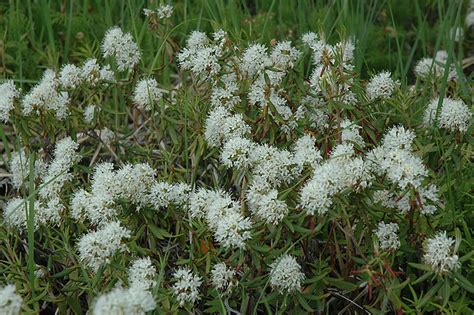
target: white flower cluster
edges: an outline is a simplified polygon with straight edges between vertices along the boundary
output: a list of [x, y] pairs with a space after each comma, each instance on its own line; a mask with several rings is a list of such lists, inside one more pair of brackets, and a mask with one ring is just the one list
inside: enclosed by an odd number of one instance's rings
[[156, 283], [154, 279], [155, 279], [157, 275], [155, 266], [154, 266], [149, 256], [145, 258], [141, 258], [134, 260], [128, 272], [128, 282], [131, 287], [140, 287], [145, 290], [149, 290], [154, 287]]
[[81, 86], [87, 85], [88, 86], [93, 87], [103, 83], [108, 83], [115, 82], [115, 75], [108, 64], [102, 67], [98, 64], [96, 59], [89, 59], [84, 62], [83, 67], [78, 67], [72, 64], [67, 64], [63, 66], [59, 74], [59, 81], [62, 87], [66, 89], [71, 89], [73, 90]]
[[[9, 225], [17, 228], [24, 231], [27, 227], [27, 215], [30, 210], [30, 205], [28, 199], [16, 198], [16, 197], [10, 199], [4, 209], [4, 221]], [[40, 202], [35, 200], [34, 206], [35, 212], [39, 211], [41, 208]], [[38, 220], [35, 220], [35, 230], [38, 226]]]
[[140, 60], [141, 54], [139, 49], [137, 45], [134, 41], [130, 33], [125, 33], [118, 27], [111, 27], [106, 33], [102, 43], [102, 50], [104, 58], [110, 57], [114, 57], [116, 61], [117, 65], [119, 71], [131, 70], [137, 65]]
[[247, 202], [250, 210], [255, 217], [262, 220], [270, 224], [277, 224], [288, 214], [288, 208], [285, 202], [278, 199], [278, 187], [283, 184], [288, 184], [300, 174], [306, 164], [314, 168], [321, 159], [319, 152], [315, 145], [315, 140], [309, 136], [303, 136], [295, 145], [293, 152], [276, 148], [265, 144], [261, 145], [253, 142], [245, 138], [237, 137], [231, 138], [223, 145], [221, 153], [221, 161], [225, 166], [240, 169], [249, 169], [252, 175], [252, 179], [247, 192]]
[[[22, 115], [27, 116], [34, 114], [40, 115], [49, 112], [53, 112], [58, 120], [64, 120], [69, 114], [70, 95], [68, 91], [74, 90], [80, 87], [93, 87], [105, 83], [110, 83], [115, 82], [115, 75], [109, 65], [101, 66], [98, 64], [96, 59], [89, 59], [84, 62], [82, 68], [72, 64], [63, 65], [60, 72], [56, 73], [52, 70], [48, 69], [44, 72], [40, 82], [33, 87], [22, 99], [20, 104]], [[10, 113], [14, 107], [14, 100], [20, 97], [19, 91], [15, 87], [11, 81], [8, 81], [0, 86], [0, 119], [7, 123], [10, 118]]]
[[[237, 104], [241, 101], [240, 97], [238, 95], [239, 87], [235, 73], [231, 75], [224, 75], [220, 81], [216, 82], [212, 89], [211, 99], [211, 103], [214, 108], [224, 107], [225, 109], [230, 110]], [[219, 86], [221, 83], [223, 87]]]
[[425, 246], [425, 252], [423, 258], [426, 264], [430, 265], [433, 270], [438, 273], [444, 274], [454, 270], [460, 267], [459, 257], [453, 251], [452, 246], [456, 241], [452, 238], [447, 236], [445, 231], [441, 231], [433, 237], [427, 240]]
[[281, 125], [282, 131], [289, 132], [296, 127], [298, 120], [303, 117], [302, 107], [293, 113], [285, 96], [287, 94], [283, 86], [283, 82], [289, 70], [293, 68], [302, 53], [292, 46], [290, 41], [276, 43], [271, 52], [267, 52], [267, 47], [261, 44], [253, 44], [245, 50], [240, 60], [240, 69], [242, 73], [246, 74], [246, 78], [251, 80], [255, 77], [250, 86], [248, 95], [249, 103], [253, 105], [257, 105], [272, 116], [277, 117], [276, 122]]
[[[25, 180], [29, 175], [29, 158], [26, 153], [24, 148], [20, 148], [19, 150], [12, 153], [11, 155], [11, 159], [9, 164], [12, 175], [12, 183], [15, 188], [18, 189], [22, 186]], [[35, 178], [41, 177], [45, 176], [47, 168], [47, 164], [38, 156], [35, 161]]]
[[90, 232], [81, 237], [78, 242], [77, 246], [81, 262], [86, 266], [95, 272], [104, 264], [109, 263], [114, 255], [119, 252], [123, 252], [128, 250], [126, 245], [123, 244], [123, 240], [131, 237], [131, 231], [121, 226], [119, 222], [109, 222], [95, 231]]
[[[42, 224], [51, 224], [55, 225], [59, 224], [64, 206], [61, 201], [60, 197], [64, 184], [72, 178], [72, 174], [68, 171], [74, 164], [80, 160], [80, 156], [77, 151], [79, 145], [68, 136], [58, 141], [55, 148], [53, 160], [47, 165], [40, 159], [35, 160], [35, 177], [41, 177], [41, 183], [38, 194], [39, 199], [34, 202], [35, 213], [34, 220], [35, 228]], [[22, 198], [12, 198], [8, 203], [5, 209], [5, 219], [9, 224], [18, 228], [21, 230], [26, 227], [26, 216], [25, 207], [29, 207], [29, 200], [24, 203]], [[25, 151], [22, 149], [12, 154], [11, 169], [13, 173], [13, 183], [18, 188], [22, 185], [24, 180], [29, 174], [29, 157], [26, 156]]]
[[68, 105], [70, 100], [67, 92], [59, 91], [60, 82], [57, 77], [54, 71], [48, 69], [44, 73], [40, 82], [30, 90], [30, 92], [23, 98], [21, 103], [23, 115], [27, 116], [32, 114], [33, 112], [38, 113], [49, 110], [53, 111], [59, 120], [66, 118], [69, 113]]
[[320, 215], [325, 214], [330, 208], [333, 203], [333, 197], [338, 193], [347, 188], [354, 188], [356, 189], [369, 187], [373, 178], [370, 168], [370, 163], [366, 160], [359, 156], [355, 156], [353, 145], [347, 142], [338, 145], [334, 148], [329, 159], [325, 161], [314, 169], [312, 178], [304, 185], [300, 192], [300, 206], [310, 215], [317, 213]]
[[173, 6], [169, 5], [170, 4], [166, 4], [158, 7], [156, 11], [160, 19], [166, 19], [171, 17], [173, 12]]
[[79, 161], [81, 157], [77, 151], [80, 145], [74, 141], [69, 136], [58, 141], [55, 147], [54, 154], [54, 158], [48, 166], [45, 172], [47, 175], [42, 178], [41, 186], [39, 193], [39, 195], [45, 199], [50, 199], [58, 196], [64, 184], [72, 178], [72, 174], [68, 171], [73, 165]]
[[220, 292], [230, 292], [236, 284], [236, 280], [235, 279], [236, 273], [235, 269], [230, 268], [224, 263], [219, 263], [214, 265], [211, 271], [211, 278], [214, 288]]
[[352, 40], [342, 41], [333, 46], [327, 43], [315, 33], [308, 33], [303, 36], [303, 41], [309, 46], [312, 51], [313, 57], [313, 62], [315, 67], [310, 78], [310, 84], [313, 94], [317, 96], [318, 100], [323, 103], [331, 101], [338, 101], [352, 106], [357, 100], [352, 88], [353, 81], [352, 77], [352, 73], [354, 66], [352, 65], [353, 57], [353, 52], [355, 48]]
[[398, 80], [394, 81], [391, 77], [391, 72], [387, 71], [384, 71], [372, 77], [368, 84], [367, 83], [366, 90], [367, 96], [369, 100], [373, 100], [377, 98], [385, 99], [390, 97], [395, 91], [399, 87], [400, 83]]
[[301, 291], [301, 287], [302, 283], [305, 279], [305, 274], [301, 271], [301, 267], [293, 256], [286, 254], [276, 259], [271, 265], [270, 276], [270, 285], [281, 293], [291, 293], [295, 291]]
[[[388, 190], [380, 190], [375, 192], [374, 191], [373, 200], [376, 203], [381, 203], [382, 206], [392, 209], [397, 209], [402, 214], [408, 213], [411, 208], [412, 203], [410, 200], [410, 194], [407, 192], [396, 194]], [[437, 187], [433, 183], [425, 187], [422, 187], [417, 190], [417, 197], [413, 204], [419, 207], [422, 214], [427, 215], [433, 215], [437, 210], [437, 206], [440, 201]]]
[[16, 293], [16, 287], [10, 284], [0, 288], [0, 313], [6, 315], [19, 315], [21, 312], [22, 300], [21, 296]]
[[100, 296], [94, 303], [92, 310], [92, 314], [108, 314], [112, 315], [117, 314], [130, 314], [143, 315], [147, 312], [154, 310], [156, 307], [156, 303], [150, 290], [155, 284], [153, 279], [157, 276], [155, 267], [152, 263], [150, 257], [144, 258], [136, 259], [129, 268], [128, 272], [129, 276], [129, 288], [117, 287], [107, 293]]
[[148, 111], [152, 109], [153, 105], [157, 103], [162, 97], [162, 93], [158, 87], [157, 81], [153, 78], [149, 78], [147, 79], [143, 79], [138, 82], [135, 88], [133, 95], [133, 100], [136, 105], [141, 109], [148, 110]]
[[471, 1], [468, 7], [467, 13], [465, 19], [465, 23], [467, 29], [471, 28], [474, 24], [474, 2], [471, 0]]
[[146, 17], [152, 17], [156, 15], [160, 19], [169, 19], [172, 15], [174, 10], [173, 6], [168, 4], [163, 4], [165, 5], [160, 5], [156, 10], [152, 10], [145, 8], [143, 11]]
[[340, 127], [342, 129], [341, 136], [341, 141], [351, 143], [358, 146], [359, 148], [363, 148], [365, 147], [365, 143], [362, 137], [359, 132], [360, 126], [354, 123], [347, 119], [346, 119], [341, 122]]
[[117, 287], [109, 292], [100, 296], [95, 302], [92, 309], [92, 315], [110, 315], [121, 314], [140, 315], [144, 315], [148, 312], [154, 310], [156, 307], [156, 303], [151, 292], [134, 287], [129, 288]]
[[10, 111], [14, 108], [14, 104], [15, 100], [19, 99], [20, 95], [20, 91], [16, 88], [14, 83], [12, 80], [8, 80], [0, 85], [0, 120], [7, 124], [10, 118]]
[[[432, 58], [424, 58], [419, 61], [415, 67], [414, 71], [416, 76], [421, 80], [428, 81], [433, 79], [439, 79], [445, 77], [445, 72], [448, 55], [447, 51], [438, 51], [434, 59]], [[452, 64], [447, 67], [448, 73], [447, 80], [457, 80], [457, 73], [454, 64]]]
[[[385, 175], [390, 182], [397, 185], [397, 189], [393, 192], [387, 191], [377, 192], [374, 198], [376, 202], [380, 202], [385, 207], [398, 209], [402, 214], [407, 213], [410, 209], [412, 204], [420, 208], [421, 214], [432, 214], [436, 212], [439, 202], [438, 189], [434, 184], [429, 184], [423, 187], [422, 183], [428, 176], [428, 171], [421, 158], [416, 155], [412, 150], [412, 144], [415, 138], [414, 131], [405, 129], [403, 126], [394, 126], [385, 134], [381, 145], [369, 152], [368, 157], [373, 171], [377, 174], [381, 176]], [[416, 191], [417, 198], [410, 200], [410, 188]]]
[[430, 125], [437, 124], [441, 128], [447, 129], [449, 131], [454, 132], [458, 131], [462, 133], [466, 132], [470, 125], [472, 117], [472, 113], [468, 106], [461, 100], [457, 100], [447, 97], [442, 99], [438, 118], [436, 119], [437, 110], [440, 100], [434, 99], [430, 102], [424, 113], [423, 121], [425, 125]]
[[380, 244], [380, 247], [382, 250], [395, 251], [400, 247], [400, 242], [397, 234], [399, 229], [398, 223], [390, 223], [386, 224], [382, 221], [383, 222], [379, 222], [377, 229], [373, 231], [379, 240]]
[[188, 303], [193, 304], [199, 299], [199, 288], [202, 283], [202, 278], [197, 275], [194, 275], [190, 269], [184, 268], [180, 268], [175, 271], [173, 275], [175, 283], [173, 284], [172, 289], [173, 294], [175, 295], [181, 307], [182, 306]]
[[197, 79], [206, 81], [211, 79], [217, 75], [220, 72], [221, 68], [219, 61], [225, 51], [225, 43], [226, 33], [222, 29], [213, 34], [213, 41], [211, 41], [205, 33], [197, 31], [193, 31], [186, 42], [186, 46], [177, 56], [178, 62], [181, 69], [191, 71], [197, 78]]
[[216, 241], [226, 248], [245, 248], [245, 241], [251, 237], [250, 230], [252, 224], [249, 219], [244, 217], [240, 212], [240, 207], [239, 203], [233, 200], [230, 195], [221, 191], [214, 191], [201, 188], [191, 194], [189, 204], [189, 213], [191, 218], [205, 219], [208, 226], [214, 233], [214, 237]]
[[153, 184], [150, 189], [149, 198], [151, 205], [156, 209], [166, 208], [171, 205], [173, 205], [187, 209], [189, 206], [189, 197], [191, 193], [191, 188], [188, 184], [184, 183], [178, 183], [172, 184], [165, 182], [160, 181]]
[[99, 108], [96, 105], [92, 104], [91, 104], [85, 107], [83, 116], [84, 120], [87, 124], [91, 124], [94, 119], [96, 111], [97, 110], [98, 112]]
[[417, 188], [421, 186], [421, 182], [427, 175], [427, 170], [421, 159], [413, 153], [411, 147], [416, 134], [411, 130], [406, 130], [402, 125], [392, 127], [385, 135], [380, 146], [373, 149], [369, 154], [369, 158], [374, 164], [375, 171], [380, 174], [386, 174], [390, 181], [398, 185], [401, 190], [411, 187]]
[[250, 133], [250, 127], [245, 123], [241, 114], [232, 114], [230, 111], [223, 107], [217, 107], [208, 114], [206, 121], [204, 136], [209, 146], [213, 147], [217, 147], [230, 139], [240, 137], [244, 137]]
[[83, 221], [88, 220], [92, 225], [105, 224], [112, 220], [116, 220], [117, 211], [116, 201], [120, 198], [126, 199], [133, 204], [139, 209], [144, 206], [150, 203], [150, 188], [155, 182], [155, 172], [147, 163], [127, 164], [115, 171], [112, 163], [102, 163], [97, 166], [92, 178], [91, 193], [83, 189], [76, 191], [71, 201], [72, 217], [79, 221]]

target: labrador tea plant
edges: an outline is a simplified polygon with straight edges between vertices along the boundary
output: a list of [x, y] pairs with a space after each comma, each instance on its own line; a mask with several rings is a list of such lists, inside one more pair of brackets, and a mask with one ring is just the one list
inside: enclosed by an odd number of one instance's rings
[[[309, 32], [298, 38], [243, 44], [221, 28], [210, 34], [196, 30], [187, 35], [184, 47], [176, 49], [169, 63], [177, 65], [169, 86], [161, 83], [142, 58], [144, 53], [132, 33], [115, 25], [106, 32], [100, 44], [101, 54], [77, 64], [65, 64], [57, 69], [46, 69], [41, 79], [28, 90], [21, 90], [12, 79], [0, 84], [0, 113], [9, 177], [5, 185], [9, 187], [2, 213], [2, 286], [0, 292], [0, 314], [47, 312], [103, 314], [191, 313], [253, 314], [258, 313], [373, 314], [472, 313], [474, 304], [472, 223], [457, 220], [468, 209], [455, 208], [444, 198], [472, 173], [472, 100], [462, 96], [461, 83], [468, 80], [445, 51], [439, 50], [434, 57], [421, 59], [412, 70], [417, 80], [407, 87], [388, 70], [373, 74], [370, 80], [362, 80], [354, 63], [358, 38], [342, 37], [334, 43], [322, 33]], [[152, 33], [162, 37], [161, 28], [172, 23], [173, 6], [167, 5], [142, 11]], [[116, 105], [126, 103], [126, 112]]]

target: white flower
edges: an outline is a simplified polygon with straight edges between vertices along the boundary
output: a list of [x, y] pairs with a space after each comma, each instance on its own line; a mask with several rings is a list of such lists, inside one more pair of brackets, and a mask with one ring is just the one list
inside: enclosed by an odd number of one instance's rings
[[426, 264], [430, 265], [433, 270], [438, 273], [444, 274], [449, 272], [460, 267], [459, 257], [452, 251], [454, 251], [451, 247], [456, 241], [450, 237], [447, 238], [446, 231], [441, 231], [433, 237], [427, 240], [425, 246], [425, 251], [423, 259]]
[[301, 285], [305, 278], [305, 274], [301, 271], [301, 267], [293, 256], [286, 254], [276, 259], [271, 265], [270, 278], [270, 285], [281, 293], [291, 293], [295, 291], [301, 291]]
[[319, 38], [319, 37], [316, 33], [310, 32], [303, 35], [302, 39], [305, 44], [309, 46], [312, 51], [313, 59], [313, 63], [316, 65], [320, 65], [323, 54], [330, 55], [332, 54], [332, 49], [333, 49], [330, 45], [326, 44], [324, 40]]
[[[439, 116], [437, 120], [438, 126], [452, 132], [458, 131], [462, 133], [466, 132], [471, 122], [472, 114], [468, 106], [461, 100], [455, 100], [447, 97], [442, 100]], [[424, 114], [424, 123], [427, 125], [433, 124], [436, 120], [436, 113], [438, 106], [439, 99], [433, 99], [428, 106]]]
[[10, 118], [10, 113], [14, 106], [14, 101], [20, 97], [20, 92], [15, 86], [14, 82], [12, 80], [8, 80], [0, 85], [0, 120], [7, 124]]
[[[445, 65], [447, 57], [443, 54], [437, 55], [435, 59], [429, 58], [424, 58], [419, 61], [416, 66], [414, 70], [416, 76], [422, 80], [426, 80], [443, 78], [445, 74]], [[457, 77], [456, 69], [452, 63], [448, 68], [448, 80], [455, 80]]]
[[58, 226], [61, 218], [60, 215], [64, 210], [65, 208], [61, 200], [58, 196], [52, 196], [40, 207], [35, 209], [35, 221], [41, 224], [49, 224]]
[[116, 173], [116, 181], [118, 185], [117, 190], [117, 197], [126, 199], [134, 205], [138, 206], [137, 211], [143, 206], [149, 203], [149, 190], [155, 181], [156, 171], [147, 163], [140, 163], [136, 164], [126, 164], [119, 169]]
[[116, 287], [109, 292], [99, 296], [93, 305], [92, 312], [93, 315], [113, 315], [118, 314], [143, 315], [147, 312], [154, 310], [156, 307], [156, 303], [152, 293], [141, 288], [137, 287], [126, 288]]
[[[12, 175], [12, 183], [15, 188], [18, 189], [21, 187], [25, 180], [29, 175], [29, 158], [26, 154], [24, 147], [11, 154], [11, 159], [9, 164]], [[41, 158], [37, 156], [35, 162], [34, 173], [35, 171], [35, 178], [44, 176], [47, 168], [46, 164]]]
[[239, 212], [235, 211], [230, 211], [224, 215], [220, 216], [215, 232], [215, 240], [221, 244], [225, 248], [245, 248], [245, 241], [251, 238], [250, 230], [252, 226], [250, 219], [242, 216]]
[[300, 169], [294, 164], [293, 155], [289, 150], [281, 150], [275, 147], [264, 144], [256, 146], [251, 155], [251, 160], [254, 165], [252, 172], [253, 176], [261, 177], [271, 184], [271, 185], [278, 186], [284, 183], [290, 183], [295, 176], [299, 175]]
[[157, 283], [153, 280], [157, 277], [156, 268], [152, 263], [150, 257], [136, 259], [129, 268], [128, 273], [128, 280], [130, 287], [139, 288], [145, 290], [149, 290]]
[[357, 144], [360, 148], [364, 148], [365, 147], [365, 143], [363, 138], [362, 137], [359, 132], [360, 126], [354, 123], [349, 120], [346, 119], [341, 122], [340, 127], [342, 128], [341, 137], [341, 141], [343, 142], [347, 142]]
[[125, 33], [118, 27], [113, 27], [108, 30], [105, 35], [104, 39], [102, 43], [102, 49], [104, 58], [111, 56], [115, 58], [119, 71], [131, 70], [137, 65], [140, 60], [141, 53], [137, 45], [134, 41], [130, 33]]
[[223, 107], [215, 107], [209, 114], [206, 120], [204, 136], [207, 142], [210, 147], [218, 147], [224, 142], [234, 137], [241, 137], [243, 138], [250, 133], [251, 128], [244, 122], [242, 114], [231, 114], [228, 110]]
[[226, 166], [230, 168], [235, 168], [239, 169], [248, 167], [251, 163], [250, 156], [254, 148], [255, 144], [251, 141], [247, 139], [238, 137], [234, 137], [227, 141], [224, 145], [220, 156], [222, 163]]
[[294, 155], [294, 160], [297, 165], [302, 169], [304, 165], [310, 165], [313, 169], [322, 161], [322, 157], [319, 150], [316, 146], [315, 140], [312, 136], [308, 135], [304, 135], [297, 140], [295, 145], [293, 149]]
[[3, 287], [0, 287], [0, 313], [4, 315], [19, 315], [21, 311], [21, 307], [23, 302], [21, 296], [16, 293], [16, 289], [15, 285], [9, 284]]
[[398, 125], [389, 129], [385, 134], [382, 141], [382, 146], [392, 150], [397, 149], [407, 149], [407, 150], [411, 149], [412, 144], [415, 138], [415, 133], [410, 129], [405, 129], [403, 125]]
[[133, 101], [139, 108], [147, 110], [151, 110], [154, 104], [158, 103], [161, 98], [162, 98], [162, 94], [158, 87], [157, 81], [153, 78], [143, 79], [138, 82], [135, 88], [133, 95]]
[[205, 33], [196, 30], [191, 33], [186, 42], [188, 50], [189, 49], [197, 49], [202, 48], [208, 45], [209, 43], [209, 39]]
[[396, 251], [400, 246], [400, 242], [397, 233], [399, 229], [398, 224], [394, 223], [390, 223], [386, 224], [383, 221], [378, 223], [378, 228], [373, 231], [379, 239], [381, 249], [383, 250]]
[[419, 204], [421, 213], [426, 215], [430, 215], [434, 214], [437, 210], [436, 206], [439, 202], [439, 198], [438, 189], [434, 184], [430, 184], [428, 187], [424, 187], [419, 190], [419, 197], [421, 204]]
[[84, 113], [84, 121], [89, 124], [92, 123], [92, 122], [94, 118], [96, 107], [97, 109], [96, 105], [89, 105], [85, 108]]
[[73, 141], [69, 136], [58, 141], [55, 147], [54, 154], [54, 158], [48, 166], [46, 173], [48, 174], [43, 177], [39, 194], [42, 198], [46, 199], [51, 198], [59, 194], [65, 182], [72, 178], [72, 174], [69, 173], [69, 169], [77, 162], [80, 160], [80, 155], [76, 152], [80, 145]]
[[59, 81], [62, 87], [68, 89], [74, 89], [80, 85], [82, 80], [81, 75], [81, 69], [76, 66], [72, 64], [67, 64], [62, 67], [62, 68], [59, 74]]
[[315, 45], [319, 39], [318, 35], [316, 33], [312, 32], [308, 32], [304, 34], [303, 33], [302, 40], [306, 45], [310, 46], [310, 47]]
[[215, 289], [221, 292], [226, 291], [230, 291], [236, 283], [235, 284], [235, 279], [236, 273], [235, 269], [230, 268], [224, 263], [219, 263], [214, 265], [211, 271], [211, 277], [212, 283]]
[[40, 82], [30, 90], [30, 92], [22, 99], [22, 111], [25, 116], [27, 116], [34, 112], [39, 113], [40, 111], [51, 110], [55, 112], [57, 119], [62, 120], [68, 115], [69, 111], [68, 106], [69, 100], [69, 96], [67, 92], [59, 92], [59, 82], [54, 71], [48, 69], [44, 73]]
[[103, 127], [99, 132], [99, 137], [102, 142], [107, 145], [109, 145], [113, 142], [115, 138], [115, 134], [113, 131], [106, 127]]
[[347, 188], [352, 188], [355, 190], [367, 187], [371, 184], [373, 177], [370, 171], [370, 163], [360, 157], [352, 157], [354, 154], [353, 144], [344, 143], [336, 146], [331, 153], [330, 159], [317, 166], [314, 170], [313, 176], [303, 187], [300, 192], [300, 206], [304, 208], [308, 215], [312, 215], [316, 213], [323, 215], [328, 211], [333, 203], [333, 197], [338, 193]]
[[171, 17], [173, 13], [173, 6], [168, 4], [164, 4], [166, 5], [160, 5], [156, 10], [159, 18], [162, 19], [167, 19]]
[[348, 161], [354, 154], [354, 147], [352, 143], [342, 143], [337, 145], [331, 150], [330, 154], [330, 158], [333, 159], [343, 160]]
[[377, 162], [382, 173], [385, 173], [390, 181], [397, 184], [402, 190], [409, 186], [416, 188], [420, 187], [422, 180], [429, 174], [423, 163], [422, 159], [411, 152], [407, 150], [384, 148], [382, 148], [381, 158]]
[[103, 264], [108, 263], [116, 253], [127, 251], [128, 249], [126, 245], [122, 243], [122, 239], [130, 238], [131, 232], [127, 229], [120, 226], [120, 223], [116, 222], [109, 222], [99, 229], [84, 235], [79, 240], [77, 246], [81, 262], [86, 266], [96, 272]]
[[299, 50], [293, 47], [292, 46], [290, 41], [284, 41], [278, 43], [272, 50], [271, 54], [271, 58], [274, 66], [282, 70], [285, 70], [293, 68], [295, 63], [301, 54]]
[[207, 224], [214, 233], [215, 240], [225, 247], [242, 248], [245, 246], [245, 241], [251, 237], [250, 231], [251, 223], [249, 219], [242, 216], [240, 212], [240, 206], [238, 202], [232, 200], [230, 195], [219, 190], [213, 191], [202, 188], [191, 194], [189, 204], [189, 214], [192, 219], [197, 218], [202, 219], [206, 219]]
[[391, 77], [391, 73], [388, 71], [384, 71], [372, 77], [368, 84], [367, 83], [366, 92], [369, 100], [373, 100], [377, 98], [385, 99], [390, 97], [394, 92], [396, 88], [400, 85], [399, 81], [394, 81]]
[[[27, 212], [29, 214], [30, 204], [28, 199], [16, 198], [11, 198], [8, 202], [4, 210], [4, 218], [5, 222], [9, 225], [18, 228], [21, 232], [27, 228]], [[41, 211], [41, 206], [40, 202], [36, 200], [34, 203], [35, 212]], [[37, 229], [38, 227], [38, 219], [36, 215], [35, 217], [34, 228]]]
[[254, 75], [263, 71], [264, 69], [272, 64], [270, 57], [268, 56], [267, 49], [264, 45], [260, 44], [253, 44], [246, 49], [243, 53], [240, 66], [241, 70], [245, 73], [250, 77]]
[[172, 204], [176, 206], [187, 207], [189, 196], [191, 192], [191, 188], [188, 184], [184, 183], [170, 184], [166, 182], [156, 182], [151, 186], [150, 191], [150, 196], [149, 198], [151, 203], [156, 209], [165, 208]]
[[108, 65], [102, 67], [98, 64], [96, 59], [87, 59], [84, 63], [80, 70], [80, 75], [82, 80], [86, 83], [93, 87], [100, 83], [105, 82], [115, 82], [115, 78], [114, 73], [110, 70], [110, 66]]
[[465, 20], [465, 24], [467, 28], [469, 28], [474, 25], [474, 10], [470, 12], [466, 15]]
[[317, 213], [321, 215], [326, 213], [329, 209], [333, 202], [332, 197], [335, 193], [339, 191], [342, 186], [340, 178], [343, 178], [343, 168], [340, 167], [339, 163], [331, 162], [326, 162], [319, 166], [315, 169], [313, 178], [304, 185], [300, 192], [300, 205], [310, 215]]
[[215, 107], [219, 107], [221, 106], [231, 110], [236, 104], [240, 102], [240, 98], [237, 94], [238, 90], [238, 86], [236, 81], [235, 75], [233, 76], [227, 76], [226, 80], [224, 83], [224, 88], [216, 86], [212, 88], [211, 100], [211, 104]]
[[121, 185], [111, 163], [102, 163], [96, 166], [94, 173], [92, 177], [91, 193], [88, 192], [82, 189], [75, 192], [71, 201], [71, 214], [73, 218], [81, 222], [87, 219], [94, 225], [103, 224], [108, 224], [109, 221], [115, 218], [116, 212], [114, 200], [119, 196]]
[[209, 39], [206, 34], [195, 30], [189, 37], [187, 41], [187, 47], [182, 50], [177, 56], [178, 62], [182, 70], [190, 70], [194, 75], [200, 79], [209, 80], [213, 77], [218, 74], [221, 69], [221, 66], [218, 61], [221, 56], [223, 51], [221, 46], [211, 45]]
[[262, 177], [258, 177], [254, 179], [247, 192], [247, 201], [249, 209], [255, 217], [264, 221], [269, 224], [277, 225], [289, 212], [286, 202], [278, 199], [278, 192], [276, 189], [272, 189], [268, 183]]
[[175, 282], [171, 288], [173, 293], [176, 297], [181, 307], [182, 306], [187, 303], [194, 304], [199, 298], [199, 288], [202, 283], [202, 278], [196, 275], [194, 275], [190, 269], [181, 267], [176, 271], [174, 272], [173, 277]]

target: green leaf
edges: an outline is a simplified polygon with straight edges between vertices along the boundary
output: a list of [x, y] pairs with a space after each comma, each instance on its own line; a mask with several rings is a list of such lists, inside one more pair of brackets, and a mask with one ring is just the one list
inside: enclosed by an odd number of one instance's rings
[[454, 276], [457, 281], [458, 284], [469, 292], [474, 294], [474, 285], [466, 278], [458, 272], [453, 272]]
[[431, 268], [427, 265], [426, 264], [414, 263], [409, 262], [409, 265], [417, 269], [425, 271], [432, 271]]
[[296, 297], [299, 303], [306, 311], [310, 312], [314, 312], [314, 310], [308, 303], [302, 294], [298, 293], [297, 292]]
[[159, 239], [160, 239], [170, 238], [174, 236], [167, 231], [154, 225], [155, 224], [149, 224], [148, 227], [152, 234]]
[[419, 302], [418, 307], [421, 307], [427, 303], [439, 290], [443, 284], [443, 282], [439, 281], [423, 296]]

